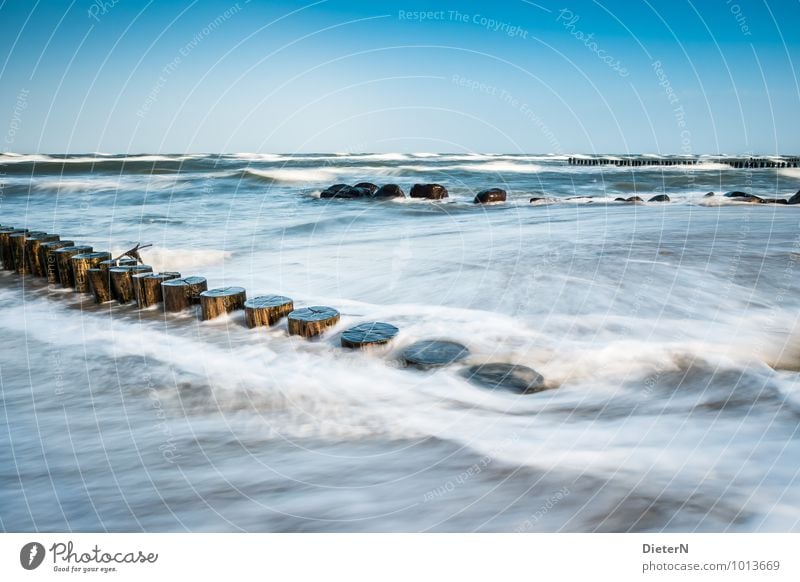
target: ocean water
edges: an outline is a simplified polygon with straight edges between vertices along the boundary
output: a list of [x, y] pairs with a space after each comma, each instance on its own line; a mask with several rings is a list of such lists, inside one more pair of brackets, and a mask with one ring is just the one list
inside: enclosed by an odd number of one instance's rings
[[[117, 254], [139, 242], [154, 244], [142, 257], [156, 269], [205, 276], [210, 286], [243, 285], [250, 296], [275, 293], [293, 297], [296, 306], [331, 305], [343, 314], [339, 325], [316, 342], [288, 336], [284, 322], [270, 329], [247, 330], [241, 313], [201, 324], [193, 312], [176, 315], [112, 304], [95, 306], [90, 298], [5, 271], [0, 274], [0, 380], [3, 426], [0, 430], [0, 529], [18, 531], [799, 531], [800, 503], [800, 206], [744, 204], [720, 196], [734, 188], [767, 197], [787, 197], [800, 188], [800, 169], [732, 169], [709, 159], [693, 167], [573, 167], [560, 155], [419, 154], [220, 155], [0, 155], [0, 224], [46, 231]], [[446, 201], [321, 200], [318, 193], [331, 183], [383, 183], [441, 182], [451, 193]], [[517, 363], [535, 368], [553, 389], [529, 395], [483, 389], [462, 377], [464, 366], [487, 362]], [[403, 367], [398, 354], [413, 341], [438, 338], [461, 342], [471, 349], [467, 362], [425, 371]], [[357, 353], [339, 348], [339, 333], [351, 325], [378, 319], [401, 328], [396, 340], [384, 350]], [[510, 191], [506, 204], [472, 205], [475, 192], [494, 185]], [[622, 204], [614, 197], [668, 193], [671, 203]]]

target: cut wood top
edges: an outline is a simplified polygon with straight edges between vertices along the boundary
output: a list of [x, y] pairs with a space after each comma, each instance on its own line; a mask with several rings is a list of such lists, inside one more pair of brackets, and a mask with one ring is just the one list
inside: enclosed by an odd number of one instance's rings
[[241, 287], [232, 286], [228, 287], [217, 288], [205, 291], [200, 294], [201, 297], [213, 297], [211, 298], [223, 297], [241, 294], [246, 292], [245, 288]]
[[180, 286], [199, 285], [207, 281], [204, 277], [196, 276], [189, 276], [191, 277], [178, 278], [172, 279], [162, 282], [162, 286]]
[[360, 347], [365, 347], [370, 344], [375, 345], [383, 344], [387, 343], [395, 337], [399, 331], [398, 328], [390, 324], [382, 322], [366, 322], [347, 329], [342, 333], [341, 340], [342, 346], [355, 348]]
[[324, 321], [339, 316], [339, 312], [334, 308], [323, 306], [311, 306], [294, 310], [288, 315], [289, 319], [301, 321]]
[[245, 302], [245, 308], [257, 309], [266, 308], [278, 307], [290, 304], [294, 301], [291, 298], [278, 295], [268, 295], [264, 296], [260, 296], [249, 299]]

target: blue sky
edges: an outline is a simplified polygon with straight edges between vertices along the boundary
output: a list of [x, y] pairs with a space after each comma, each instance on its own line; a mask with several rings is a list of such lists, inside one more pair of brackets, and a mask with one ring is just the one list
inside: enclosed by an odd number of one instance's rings
[[149, 2], [135, 0], [13, 1], [0, 3], [0, 120], [4, 152], [348, 152], [425, 151], [530, 152], [799, 153], [800, 145], [800, 84], [796, 71], [800, 62], [800, 3], [739, 0], [654, 2], [524, 1], [482, 2], [229, 1]]

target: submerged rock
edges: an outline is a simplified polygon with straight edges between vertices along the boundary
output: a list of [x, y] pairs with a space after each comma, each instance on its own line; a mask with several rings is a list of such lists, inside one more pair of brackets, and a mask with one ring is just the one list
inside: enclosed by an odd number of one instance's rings
[[736, 200], [754, 203], [763, 203], [763, 201], [760, 197], [747, 193], [739, 191], [732, 191], [724, 194], [725, 197], [736, 199]]
[[628, 198], [624, 201], [629, 202], [635, 203], [639, 202], [643, 202], [643, 200], [641, 197], [637, 196], [633, 196]]
[[431, 184], [415, 184], [410, 191], [410, 198], [439, 199], [448, 198], [448, 191], [444, 186], [435, 183]]
[[614, 201], [624, 202], [628, 201], [625, 198], [621, 197], [616, 197]]
[[775, 204], [784, 205], [789, 204], [787, 200], [783, 198], [763, 198], [760, 202], [767, 204]]
[[507, 198], [507, 194], [505, 190], [498, 188], [489, 188], [491, 189], [486, 189], [479, 192], [474, 199], [474, 204], [482, 204], [500, 202], [505, 202]]
[[395, 184], [388, 184], [381, 186], [378, 190], [373, 193], [373, 198], [390, 198], [405, 197], [405, 194], [399, 185]]
[[800, 204], [800, 190], [798, 190], [795, 194], [788, 199], [787, 204], [793, 205], [798, 204]]
[[340, 198], [341, 199], [352, 199], [368, 197], [371, 193], [368, 189], [361, 187], [344, 184], [337, 184], [329, 187], [325, 190], [321, 192], [320, 197], [322, 199]]
[[354, 188], [362, 188], [366, 190], [368, 190], [370, 195], [374, 194], [378, 187], [376, 184], [367, 182], [362, 182], [355, 185]]
[[466, 378], [474, 383], [493, 389], [502, 389], [521, 394], [530, 394], [549, 389], [544, 382], [544, 377], [533, 369], [526, 366], [501, 363], [490, 363], [468, 367], [463, 373]]
[[403, 360], [409, 365], [424, 368], [443, 366], [464, 359], [469, 356], [469, 351], [467, 347], [461, 344], [452, 341], [432, 340], [424, 340], [415, 343], [405, 349], [402, 354]]
[[715, 196], [715, 193], [713, 192], [709, 192], [704, 195], [704, 198], [707, 198]]
[[647, 201], [649, 202], [670, 202], [670, 199], [668, 195], [664, 194], [654, 196]]

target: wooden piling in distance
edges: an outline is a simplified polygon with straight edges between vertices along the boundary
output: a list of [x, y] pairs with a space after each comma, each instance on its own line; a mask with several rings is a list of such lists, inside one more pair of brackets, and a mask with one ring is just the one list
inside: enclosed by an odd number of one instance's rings
[[44, 242], [39, 245], [39, 260], [43, 267], [44, 275], [47, 279], [48, 283], [56, 284], [60, 282], [58, 276], [58, 271], [55, 253], [55, 250], [66, 247], [74, 246], [74, 241], [68, 240], [60, 240], [56, 241]]
[[28, 270], [35, 276], [44, 278], [47, 274], [45, 269], [45, 265], [41, 260], [40, 249], [41, 243], [55, 242], [60, 240], [60, 236], [55, 234], [44, 234], [46, 235], [35, 236], [26, 238], [25, 245], [26, 258]]
[[202, 277], [193, 276], [189, 277], [166, 280], [161, 283], [162, 294], [164, 306], [164, 310], [168, 312], [178, 312], [200, 302], [200, 294], [207, 290], [207, 280]]
[[161, 286], [162, 282], [173, 279], [177, 279], [181, 276], [179, 272], [162, 272], [158, 273], [141, 273], [132, 276], [132, 279], [137, 306], [141, 309], [160, 303], [163, 299]]
[[87, 270], [97, 266], [100, 262], [111, 258], [111, 253], [107, 252], [92, 252], [88, 253], [83, 253], [72, 256], [71, 260], [73, 272], [74, 286], [77, 293], [89, 293], [90, 289], [87, 274]]
[[16, 233], [10, 235], [9, 239], [10, 241], [15, 272], [20, 275], [29, 274], [29, 269], [27, 263], [25, 250], [27, 237], [35, 235], [44, 235], [47, 233], [40, 231]]
[[63, 288], [70, 288], [75, 286], [71, 260], [72, 257], [79, 254], [93, 252], [93, 247], [86, 245], [74, 245], [76, 246], [64, 247], [55, 250], [54, 253], [57, 267], [59, 282]]
[[295, 309], [292, 299], [278, 295], [269, 295], [267, 296], [261, 296], [246, 300], [244, 305], [247, 325], [251, 328], [262, 326], [272, 326]]
[[152, 272], [152, 267], [148, 265], [127, 265], [123, 266], [112, 267], [109, 269], [112, 293], [119, 303], [123, 304], [131, 302], [135, 296], [133, 286], [132, 276], [136, 274]]
[[209, 320], [238, 309], [243, 309], [246, 298], [246, 290], [241, 287], [224, 287], [205, 291], [200, 294], [201, 320]]
[[0, 228], [0, 259], [2, 259], [3, 269], [11, 271], [15, 270], [13, 252], [11, 244], [10, 237], [13, 234], [24, 234], [28, 230], [9, 227]]
[[339, 312], [334, 308], [323, 306], [314, 306], [295, 310], [288, 314], [288, 330], [290, 335], [299, 335], [306, 338], [316, 336], [321, 334], [328, 328], [337, 324], [340, 318]]

